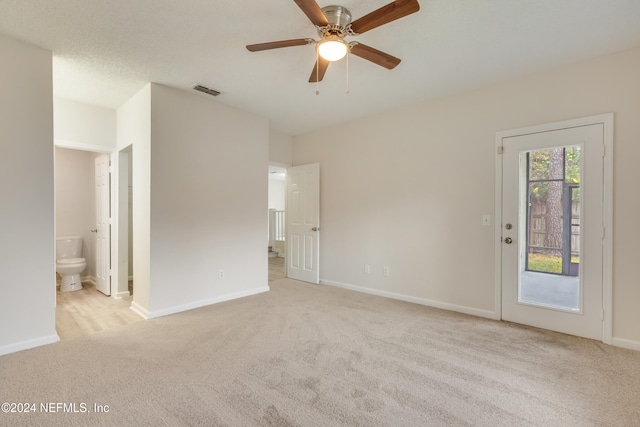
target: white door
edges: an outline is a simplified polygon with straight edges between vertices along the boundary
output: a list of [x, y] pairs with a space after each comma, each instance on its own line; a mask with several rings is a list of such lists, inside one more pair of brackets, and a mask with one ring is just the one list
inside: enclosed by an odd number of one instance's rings
[[286, 227], [286, 241], [288, 245], [287, 258], [287, 277], [316, 284], [319, 282], [319, 164], [311, 164], [289, 168], [287, 174]]
[[509, 321], [599, 340], [603, 339], [603, 191], [604, 124], [598, 123], [589, 125], [503, 137], [502, 172], [502, 318]]
[[110, 190], [109, 155], [103, 155], [95, 158], [95, 186], [96, 208], [96, 231], [97, 229], [95, 254], [96, 264], [96, 288], [106, 295], [110, 295], [111, 291], [110, 272]]

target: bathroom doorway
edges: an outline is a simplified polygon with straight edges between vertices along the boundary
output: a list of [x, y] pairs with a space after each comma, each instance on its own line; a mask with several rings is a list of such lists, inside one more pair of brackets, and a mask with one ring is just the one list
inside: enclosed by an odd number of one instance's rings
[[286, 255], [285, 210], [286, 186], [286, 167], [275, 164], [270, 164], [268, 170], [268, 217], [269, 225], [268, 248], [268, 261], [269, 281], [281, 279], [286, 277], [285, 260]]
[[[115, 328], [142, 320], [137, 314], [130, 310], [131, 298], [130, 290], [123, 291], [115, 276], [111, 277], [111, 285], [108, 292], [112, 297], [100, 293], [96, 288], [97, 269], [96, 264], [98, 253], [96, 243], [96, 209], [95, 160], [110, 152], [105, 149], [92, 150], [79, 144], [69, 146], [55, 145], [54, 150], [54, 199], [56, 224], [55, 228], [56, 236], [80, 236], [83, 242], [82, 256], [86, 261], [87, 266], [81, 274], [82, 289], [70, 292], [61, 292], [58, 285], [60, 277], [56, 276], [56, 330], [61, 340]], [[118, 217], [123, 216], [114, 208], [111, 214], [111, 224], [118, 224]], [[109, 194], [107, 204], [111, 207], [113, 203], [112, 179], [108, 179], [109, 183]], [[106, 253], [107, 260], [111, 259], [112, 247], [102, 248]], [[124, 174], [126, 188], [131, 186], [130, 174]], [[129, 197], [128, 190], [124, 195], [126, 201]], [[129, 210], [129, 203], [125, 203], [124, 209]], [[130, 239], [124, 239], [127, 246]], [[130, 170], [130, 163], [125, 167]], [[125, 277], [125, 288], [128, 281]]]

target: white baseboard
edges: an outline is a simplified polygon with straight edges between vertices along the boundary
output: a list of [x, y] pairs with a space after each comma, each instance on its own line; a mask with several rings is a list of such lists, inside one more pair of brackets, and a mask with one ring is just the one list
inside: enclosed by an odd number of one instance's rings
[[235, 293], [225, 295], [205, 300], [196, 301], [186, 304], [166, 308], [149, 312], [147, 312], [148, 319], [164, 316], [181, 312], [214, 304], [249, 296], [270, 291], [269, 285]]
[[146, 320], [150, 319], [148, 310], [147, 310], [138, 304], [134, 301], [133, 301], [130, 306], [129, 308], [144, 319]]
[[321, 279], [320, 283], [345, 289], [369, 294], [409, 302], [431, 307], [452, 311], [476, 316], [495, 320], [499, 320], [499, 316], [496, 312], [492, 311], [457, 305], [416, 297], [385, 291], [367, 288], [359, 286]]
[[112, 298], [117, 299], [121, 299], [125, 297], [129, 297], [131, 295], [129, 291], [122, 291], [124, 292], [112, 293]]
[[58, 334], [53, 334], [47, 336], [20, 342], [3, 346], [0, 347], [0, 356], [45, 345], [56, 343], [60, 340]]
[[640, 351], [640, 342], [638, 341], [631, 340], [619, 338], [614, 337], [613, 339], [612, 337], [612, 345], [623, 348], [633, 350]]

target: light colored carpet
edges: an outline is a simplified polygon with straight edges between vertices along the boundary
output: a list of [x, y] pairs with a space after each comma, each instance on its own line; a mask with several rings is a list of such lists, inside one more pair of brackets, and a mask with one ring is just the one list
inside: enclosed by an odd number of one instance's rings
[[[0, 414], [0, 425], [146, 425], [153, 426], [212, 425], [334, 426], [339, 425], [369, 426], [468, 425], [493, 426], [545, 425], [562, 426], [640, 425], [640, 353], [608, 346], [597, 342], [338, 289], [285, 279], [271, 282], [271, 292], [135, 324], [117, 331], [108, 331], [0, 357], [0, 401], [37, 403], [36, 414]], [[109, 413], [41, 413], [39, 404], [48, 402], [85, 404], [90, 412], [94, 404], [109, 405]]]

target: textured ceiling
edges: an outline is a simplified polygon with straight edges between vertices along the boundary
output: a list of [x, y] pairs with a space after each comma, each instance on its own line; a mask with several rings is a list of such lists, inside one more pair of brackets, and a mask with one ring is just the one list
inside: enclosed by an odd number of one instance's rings
[[[408, 104], [469, 90], [521, 75], [640, 46], [640, 0], [420, 0], [421, 11], [349, 40], [357, 40], [402, 59], [402, 64], [390, 71], [354, 56], [348, 60], [348, 82], [350, 93], [346, 93], [347, 73], [346, 60], [332, 63], [316, 95], [316, 85], [307, 82], [315, 60], [314, 46], [301, 46], [251, 53], [244, 48], [247, 44], [295, 38], [317, 38], [315, 28], [292, 0], [0, 0], [0, 32], [50, 50], [54, 53], [54, 95], [109, 108], [117, 108], [149, 81], [187, 90], [197, 83], [216, 89], [223, 94], [211, 100], [268, 117], [274, 129], [292, 135], [304, 133]], [[386, 4], [391, 0], [318, 0], [320, 7], [337, 3], [348, 8], [355, 19]]]

